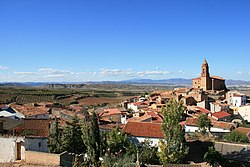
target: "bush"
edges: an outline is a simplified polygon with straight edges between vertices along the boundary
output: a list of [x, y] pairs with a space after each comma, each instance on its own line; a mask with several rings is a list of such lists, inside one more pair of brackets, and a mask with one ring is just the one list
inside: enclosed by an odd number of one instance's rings
[[225, 140], [234, 142], [249, 143], [249, 138], [244, 134], [236, 131], [232, 131], [231, 133], [225, 136]]

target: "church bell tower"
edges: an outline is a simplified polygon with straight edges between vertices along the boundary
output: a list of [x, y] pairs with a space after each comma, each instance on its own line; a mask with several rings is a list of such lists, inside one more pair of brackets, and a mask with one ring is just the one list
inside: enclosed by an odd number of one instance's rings
[[203, 90], [211, 90], [210, 76], [209, 71], [209, 67], [207, 62], [206, 59], [205, 59], [202, 65], [201, 81], [201, 88], [203, 88]]

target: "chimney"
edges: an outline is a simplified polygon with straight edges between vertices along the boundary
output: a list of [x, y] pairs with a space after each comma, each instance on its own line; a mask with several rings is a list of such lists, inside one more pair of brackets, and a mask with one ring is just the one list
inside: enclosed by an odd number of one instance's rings
[[0, 121], [0, 133], [2, 133], [4, 129], [3, 128], [3, 123], [4, 122]]

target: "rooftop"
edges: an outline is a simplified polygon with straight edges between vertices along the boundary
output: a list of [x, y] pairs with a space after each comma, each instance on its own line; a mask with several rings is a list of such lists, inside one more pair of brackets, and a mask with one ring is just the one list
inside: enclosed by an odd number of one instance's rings
[[125, 126], [123, 130], [124, 130], [124, 132], [132, 136], [142, 137], [155, 138], [163, 138], [164, 136], [164, 135], [161, 129], [161, 124], [157, 123], [138, 122], [137, 122], [128, 122]]
[[230, 116], [232, 115], [224, 111], [218, 111], [220, 112], [216, 112], [212, 114], [212, 116], [218, 118], [218, 119]]
[[14, 109], [16, 111], [21, 113], [26, 116], [30, 116], [41, 115], [48, 114], [49, 109], [43, 106], [36, 106], [29, 104], [21, 105], [15, 104], [11, 104], [11, 106], [10, 107]]
[[49, 135], [49, 120], [45, 119], [24, 119], [22, 126], [21, 124], [22, 133], [27, 137], [36, 137], [47, 138]]

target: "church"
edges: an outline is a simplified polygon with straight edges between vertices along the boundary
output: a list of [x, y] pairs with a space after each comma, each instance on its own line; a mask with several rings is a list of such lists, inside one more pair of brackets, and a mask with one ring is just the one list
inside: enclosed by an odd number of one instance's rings
[[201, 77], [196, 78], [192, 79], [192, 87], [195, 88], [199, 88], [204, 90], [205, 91], [216, 91], [227, 90], [225, 83], [225, 79], [222, 78], [217, 76], [210, 76], [209, 71], [209, 67], [207, 62], [206, 59], [205, 59], [202, 65], [202, 68]]

